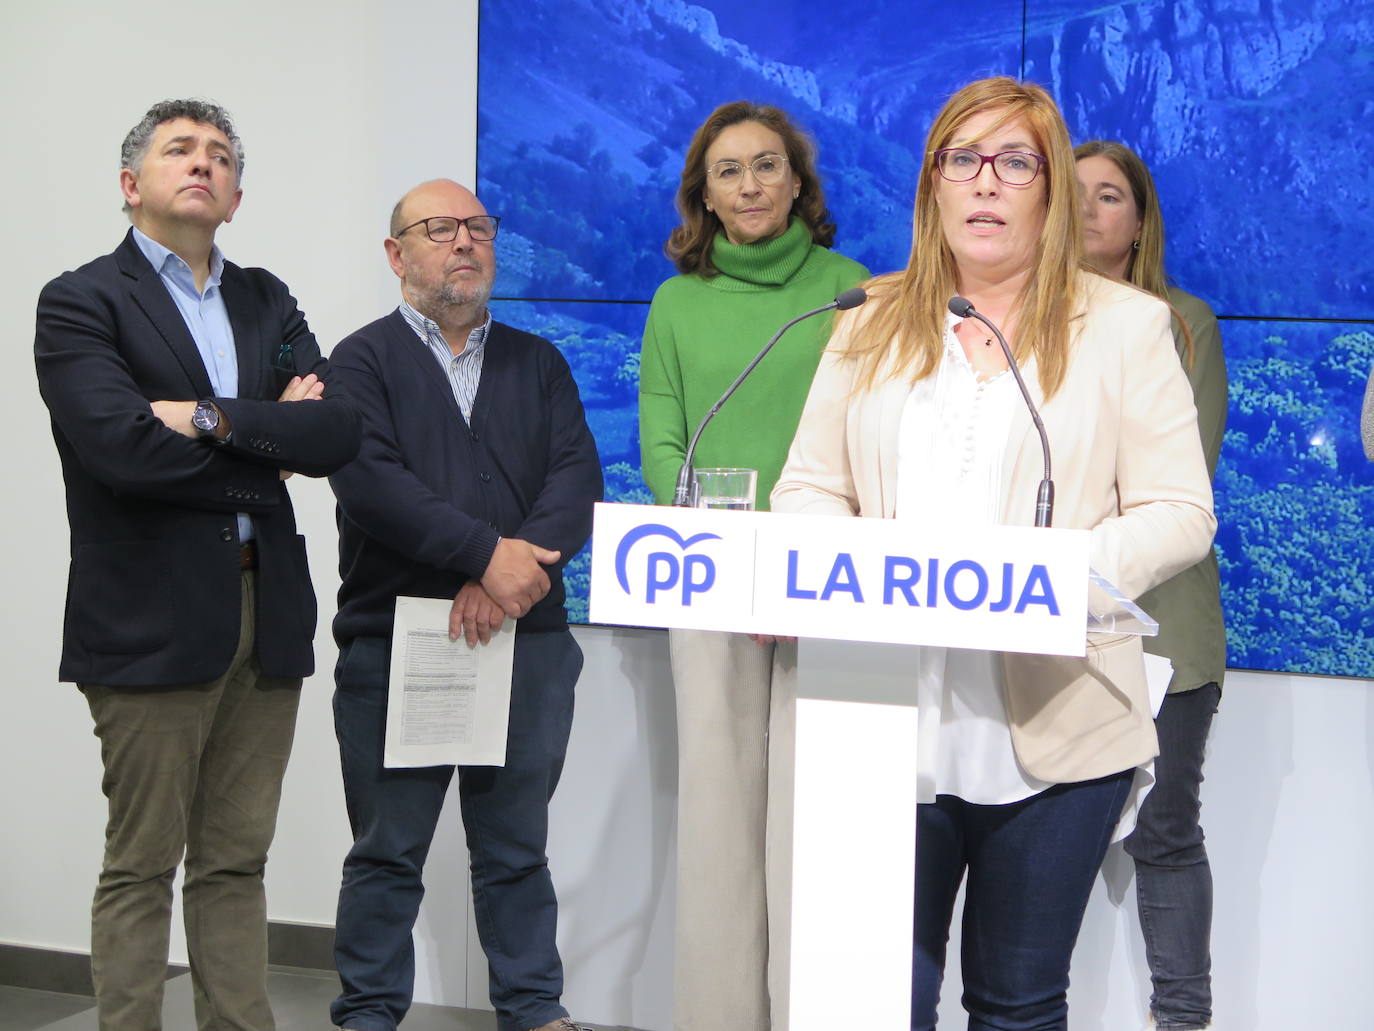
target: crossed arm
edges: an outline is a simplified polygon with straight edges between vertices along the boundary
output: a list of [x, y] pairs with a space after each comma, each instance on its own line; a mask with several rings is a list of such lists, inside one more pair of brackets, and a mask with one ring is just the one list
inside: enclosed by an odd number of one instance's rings
[[[168, 428], [181, 435], [194, 440], [199, 438], [199, 432], [191, 420], [198, 401], [161, 400], [151, 402], [152, 413]], [[304, 377], [296, 376], [291, 379], [278, 398], [278, 402], [293, 402], [323, 399], [325, 384], [316, 374], [311, 373]], [[221, 417], [215, 431], [216, 438], [221, 442], [227, 440], [232, 430], [231, 419], [221, 409]], [[282, 468], [278, 473], [283, 481], [293, 475], [293, 470]]]
[[[284, 468], [321, 476], [349, 460], [357, 449], [357, 414], [335, 391], [328, 403], [294, 414], [270, 400], [228, 398], [215, 401], [231, 422], [245, 430], [244, 437], [270, 443], [271, 450], [235, 445], [212, 449], [195, 440], [189, 421], [196, 401], [170, 399], [190, 387], [185, 374], [151, 324], [134, 336], [128, 312], [106, 286], [68, 274], [47, 285], [38, 302], [35, 355], [40, 389], [57, 431], [88, 474], [113, 491], [175, 505], [219, 511], [267, 512], [280, 503], [280, 493], [272, 488]], [[281, 284], [277, 284], [283, 339], [289, 336], [311, 373], [282, 394], [281, 400], [321, 399], [324, 391], [319, 375], [328, 371], [303, 318]]]

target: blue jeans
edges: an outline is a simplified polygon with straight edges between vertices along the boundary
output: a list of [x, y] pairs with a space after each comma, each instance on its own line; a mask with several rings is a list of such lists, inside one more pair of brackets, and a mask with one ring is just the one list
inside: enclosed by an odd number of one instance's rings
[[1205, 1028], [1211, 1019], [1210, 939], [1213, 891], [1212, 878], [1200, 822], [1200, 791], [1205, 743], [1221, 697], [1220, 685], [1211, 683], [1191, 691], [1167, 695], [1156, 721], [1160, 752], [1155, 764], [1156, 782], [1140, 810], [1136, 829], [1124, 844], [1135, 863], [1138, 908], [1153, 986], [1151, 1009], [1159, 1028], [1176, 1030]]
[[964, 872], [968, 877], [962, 924], [963, 1007], [969, 1012], [968, 1031], [1064, 1031], [1067, 1026], [1067, 991], [1071, 957], [1095, 877], [1129, 791], [1133, 769], [1092, 781], [1057, 785], [1020, 802], [1003, 805], [975, 805], [946, 794], [918, 807], [912, 1005], [912, 1031], [933, 1030], [954, 903]]
[[[572, 721], [574, 687], [582, 666], [582, 653], [569, 632], [519, 634], [516, 639], [506, 763], [504, 767], [463, 767], [458, 770], [458, 789], [470, 860], [475, 919], [489, 968], [489, 991], [501, 1031], [526, 1031], [568, 1014], [560, 1002], [564, 975], [556, 944], [557, 902], [546, 859], [548, 805], [561, 773]], [[344, 863], [336, 926], [335, 959], [343, 991], [330, 1008], [334, 1024], [363, 1031], [394, 1031], [411, 1005], [414, 979], [413, 929], [423, 893], [422, 871], [454, 767], [383, 769], [389, 642], [381, 638], [357, 638], [342, 650], [336, 670], [335, 717], [348, 813], [355, 841]]]

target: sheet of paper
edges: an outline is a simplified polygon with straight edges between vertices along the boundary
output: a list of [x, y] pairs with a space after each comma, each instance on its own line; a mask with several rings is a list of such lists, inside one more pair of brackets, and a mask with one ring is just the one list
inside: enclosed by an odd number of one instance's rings
[[508, 725], [516, 622], [508, 618], [488, 644], [469, 647], [465, 639], [449, 640], [448, 630], [451, 599], [397, 598], [391, 653], [384, 765], [392, 769], [442, 765], [504, 766]]
[[1144, 654], [1147, 683], [1152, 714], [1157, 717], [1174, 673], [1171, 660], [1166, 657], [1148, 653]]

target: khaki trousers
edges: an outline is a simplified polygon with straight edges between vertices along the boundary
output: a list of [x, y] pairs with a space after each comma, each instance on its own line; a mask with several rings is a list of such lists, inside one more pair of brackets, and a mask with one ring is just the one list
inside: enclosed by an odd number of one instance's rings
[[791, 807], [795, 725], [796, 643], [759, 646], [746, 635], [673, 630], [669, 637], [677, 703], [679, 771], [675, 1029], [683, 1031], [785, 1031], [790, 923]]
[[104, 767], [102, 789], [109, 802], [105, 853], [92, 908], [92, 962], [100, 1031], [160, 1031], [163, 989], [167, 969], [173, 878], [184, 854], [183, 912], [199, 1031], [271, 1031], [275, 1027], [266, 992], [267, 941], [263, 876], [268, 848], [274, 834], [281, 784], [291, 747], [301, 680], [262, 677], [253, 658], [253, 573], [244, 573], [240, 644], [227, 672], [214, 682], [182, 687], [136, 689], [81, 685], [93, 716]]

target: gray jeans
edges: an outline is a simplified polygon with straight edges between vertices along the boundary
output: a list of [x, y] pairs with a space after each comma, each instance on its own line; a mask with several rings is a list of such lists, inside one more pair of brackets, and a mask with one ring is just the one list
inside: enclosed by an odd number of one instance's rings
[[1160, 752], [1155, 764], [1156, 782], [1139, 811], [1136, 828], [1124, 845], [1135, 862], [1138, 907], [1153, 987], [1151, 1009], [1160, 1030], [1179, 1031], [1206, 1028], [1211, 1018], [1210, 939], [1213, 885], [1200, 819], [1200, 791], [1205, 744], [1221, 695], [1221, 688], [1215, 682], [1194, 690], [1167, 695], [1156, 720]]

